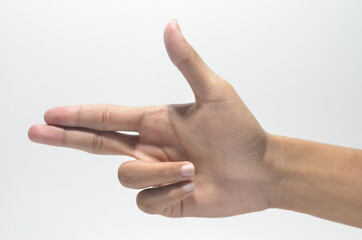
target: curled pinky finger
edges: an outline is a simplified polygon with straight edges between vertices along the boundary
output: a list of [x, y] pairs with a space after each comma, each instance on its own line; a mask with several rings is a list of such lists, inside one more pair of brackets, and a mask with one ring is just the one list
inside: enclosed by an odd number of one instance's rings
[[195, 189], [195, 184], [191, 181], [186, 181], [155, 188], [146, 189], [140, 192], [137, 197], [137, 204], [140, 209], [146, 213], [151, 214], [158, 214], [171, 217], [182, 217], [182, 210], [181, 201], [193, 193]]

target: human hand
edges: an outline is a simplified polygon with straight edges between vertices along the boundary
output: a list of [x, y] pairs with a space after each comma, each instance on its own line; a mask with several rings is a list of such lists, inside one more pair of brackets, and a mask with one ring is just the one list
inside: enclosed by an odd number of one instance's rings
[[[195, 51], [182, 36], [176, 21], [172, 21], [166, 27], [164, 37], [166, 48], [170, 58], [187, 80], [195, 95], [195, 103], [186, 104], [142, 107], [129, 107], [110, 105], [67, 106], [52, 108], [46, 112], [44, 118], [48, 125], [34, 125], [29, 130], [29, 137], [32, 141], [50, 145], [74, 148], [97, 154], [105, 154], [126, 155], [136, 159], [122, 164], [118, 170], [119, 180], [126, 187], [137, 189], [148, 188], [138, 193], [137, 202], [140, 209], [148, 213], [159, 214], [170, 217], [196, 216], [201, 217], [221, 217], [263, 210], [270, 206], [270, 192], [272, 184], [273, 163], [268, 156], [268, 150], [270, 135], [263, 130], [239, 97], [231, 85], [211, 71]], [[136, 131], [140, 135], [129, 135], [115, 131]]]

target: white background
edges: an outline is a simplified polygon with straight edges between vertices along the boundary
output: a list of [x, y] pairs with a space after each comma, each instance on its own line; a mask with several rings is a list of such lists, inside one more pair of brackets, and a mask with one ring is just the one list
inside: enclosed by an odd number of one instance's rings
[[216, 73], [231, 82], [265, 129], [272, 133], [362, 149], [362, 45], [362, 1], [310, 0], [249, 1], [234, 0], [184, 0], [180, 1], [114, 0], [0, 0], [0, 128], [0, 240], [26, 239], [216, 239], [362, 239], [362, 230], [298, 213], [276, 210], [271, 210], [228, 218], [214, 219], [193, 218], [175, 219], [147, 215], [138, 210], [135, 203], [136, 191], [122, 188], [117, 179], [117, 168], [127, 157], [111, 156], [96, 156], [74, 150], [50, 147], [31, 143], [27, 137], [27, 130], [33, 123], [43, 123], [42, 116], [46, 109], [54, 106], [73, 104], [108, 103], [124, 105], [147, 105], [189, 102], [194, 99], [186, 82], [169, 61], [163, 45], [163, 29], [169, 20], [177, 17], [185, 35]]

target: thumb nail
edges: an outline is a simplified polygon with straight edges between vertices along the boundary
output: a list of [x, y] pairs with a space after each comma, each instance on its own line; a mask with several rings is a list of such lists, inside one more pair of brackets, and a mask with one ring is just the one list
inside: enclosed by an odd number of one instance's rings
[[177, 19], [174, 19], [174, 23], [176, 26], [176, 30], [177, 28], [178, 33], [182, 34], [181, 31], [180, 26]]

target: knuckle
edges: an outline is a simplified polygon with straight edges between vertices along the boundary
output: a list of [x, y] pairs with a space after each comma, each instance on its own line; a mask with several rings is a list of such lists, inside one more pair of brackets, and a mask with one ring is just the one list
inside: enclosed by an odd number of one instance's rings
[[188, 65], [192, 60], [194, 58], [191, 56], [187, 56], [189, 57], [184, 57], [184, 58], [179, 60], [178, 62], [175, 62], [176, 67], [181, 68]]
[[134, 175], [130, 169], [129, 165], [132, 163], [128, 162], [123, 162], [119, 167], [118, 172], [118, 176], [119, 182], [120, 182], [122, 186], [130, 188], [137, 187], [133, 184], [134, 182]]
[[81, 122], [81, 115], [83, 111], [82, 108], [83, 110], [83, 106], [81, 105], [79, 105], [76, 116], [77, 116], [76, 119], [76, 126], [80, 126]]
[[228, 81], [221, 79], [220, 83], [221, 85], [221, 87], [220, 88], [228, 94], [230, 95], [234, 95], [237, 94], [234, 88]]
[[137, 196], [136, 202], [139, 209], [148, 214], [158, 214], [159, 212], [157, 208], [149, 201], [147, 201], [147, 191], [149, 190], [142, 190]]
[[234, 88], [230, 83], [225, 80], [218, 77], [218, 80], [213, 82], [212, 86], [213, 92], [213, 98], [211, 102], [223, 102], [232, 100], [236, 99], [238, 95]]
[[112, 117], [112, 113], [110, 104], [104, 104], [103, 108], [102, 106], [101, 121], [101, 130], [107, 130], [107, 129], [111, 122]]
[[66, 130], [64, 128], [62, 137], [61, 142], [61, 146], [66, 147], [68, 143], [68, 134]]
[[103, 145], [103, 137], [101, 132], [97, 132], [93, 137], [92, 144], [92, 152], [96, 154], [100, 153]]
[[178, 68], [183, 68], [189, 66], [195, 61], [200, 61], [201, 59], [199, 55], [197, 53], [193, 48], [191, 48], [192, 50], [186, 54], [181, 55], [174, 63]]
[[217, 89], [221, 92], [225, 90], [227, 90], [231, 88], [232, 87], [230, 83], [229, 83], [225, 80], [217, 76], [214, 77], [216, 78], [212, 80], [214, 80], [211, 85], [213, 88]]

